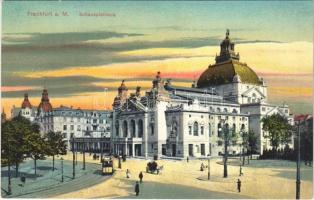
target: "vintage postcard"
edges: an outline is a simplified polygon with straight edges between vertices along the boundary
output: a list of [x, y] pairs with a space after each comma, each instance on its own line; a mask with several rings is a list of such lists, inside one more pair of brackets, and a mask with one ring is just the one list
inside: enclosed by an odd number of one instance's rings
[[188, 199], [313, 199], [313, 194], [313, 79], [313, 1], [61, 1], [4, 1], [2, 6], [1, 79], [1, 198], [65, 198]]

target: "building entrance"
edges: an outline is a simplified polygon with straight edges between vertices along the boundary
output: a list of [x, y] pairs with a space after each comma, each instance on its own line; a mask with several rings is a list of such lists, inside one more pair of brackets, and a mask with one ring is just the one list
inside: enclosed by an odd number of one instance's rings
[[189, 144], [189, 156], [193, 156], [193, 144]]
[[135, 156], [141, 156], [141, 144], [135, 144], [134, 149], [135, 147]]
[[172, 156], [175, 157], [176, 155], [176, 144], [172, 144]]

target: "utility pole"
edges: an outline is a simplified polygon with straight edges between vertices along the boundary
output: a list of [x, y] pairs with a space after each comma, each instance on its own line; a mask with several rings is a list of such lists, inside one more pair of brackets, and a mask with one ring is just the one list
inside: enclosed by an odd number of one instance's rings
[[300, 199], [300, 183], [301, 185], [300, 176], [300, 126], [301, 120], [299, 120], [298, 122], [298, 126], [297, 143], [297, 152], [298, 150], [297, 159], [297, 166], [296, 183], [296, 199]]

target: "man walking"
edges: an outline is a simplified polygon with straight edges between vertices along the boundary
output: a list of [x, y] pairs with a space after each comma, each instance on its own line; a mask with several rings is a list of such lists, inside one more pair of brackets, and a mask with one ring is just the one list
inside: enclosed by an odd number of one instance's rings
[[241, 183], [240, 179], [238, 179], [237, 183], [237, 187], [239, 194], [241, 191]]
[[140, 195], [139, 194], [139, 185], [138, 181], [136, 181], [135, 190], [136, 196]]
[[130, 178], [130, 170], [128, 168], [126, 171], [126, 178]]
[[142, 183], [143, 175], [142, 170], [139, 175], [140, 183]]
[[240, 171], [239, 176], [240, 176], [244, 175], [242, 169], [242, 165], [240, 165]]

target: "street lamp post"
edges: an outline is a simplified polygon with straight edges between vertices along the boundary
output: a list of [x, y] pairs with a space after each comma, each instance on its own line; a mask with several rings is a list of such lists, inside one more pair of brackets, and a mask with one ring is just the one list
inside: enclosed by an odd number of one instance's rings
[[83, 170], [85, 170], [85, 135], [83, 138]]
[[64, 182], [64, 175], [63, 171], [64, 173], [63, 168], [63, 157], [61, 157], [61, 174], [62, 174], [61, 178], [61, 182]]
[[100, 162], [102, 162], [103, 154], [103, 142], [102, 141], [104, 133], [101, 133], [101, 137], [100, 142], [101, 153]]
[[118, 161], [118, 168], [121, 169], [122, 168], [121, 165], [121, 156], [119, 154]]
[[72, 146], [73, 160], [73, 179], [75, 179], [75, 157], [74, 142], [74, 135], [72, 138]]
[[11, 163], [10, 159], [10, 155], [8, 155], [8, 195], [11, 195], [12, 194], [11, 185], [11, 173], [10, 166], [11, 165], [10, 161]]
[[296, 180], [297, 178], [296, 183], [296, 199], [300, 199], [300, 183], [301, 185], [300, 176], [300, 126], [301, 120], [299, 120], [298, 122], [298, 126], [297, 143], [297, 148], [298, 152], [297, 157], [297, 169]]
[[208, 180], [210, 180], [210, 155], [208, 158]]
[[228, 175], [227, 168], [228, 150], [228, 138], [229, 130], [226, 130], [225, 123], [225, 122], [226, 121], [222, 120], [223, 127], [222, 128], [224, 136], [224, 172], [223, 176], [225, 179]]

